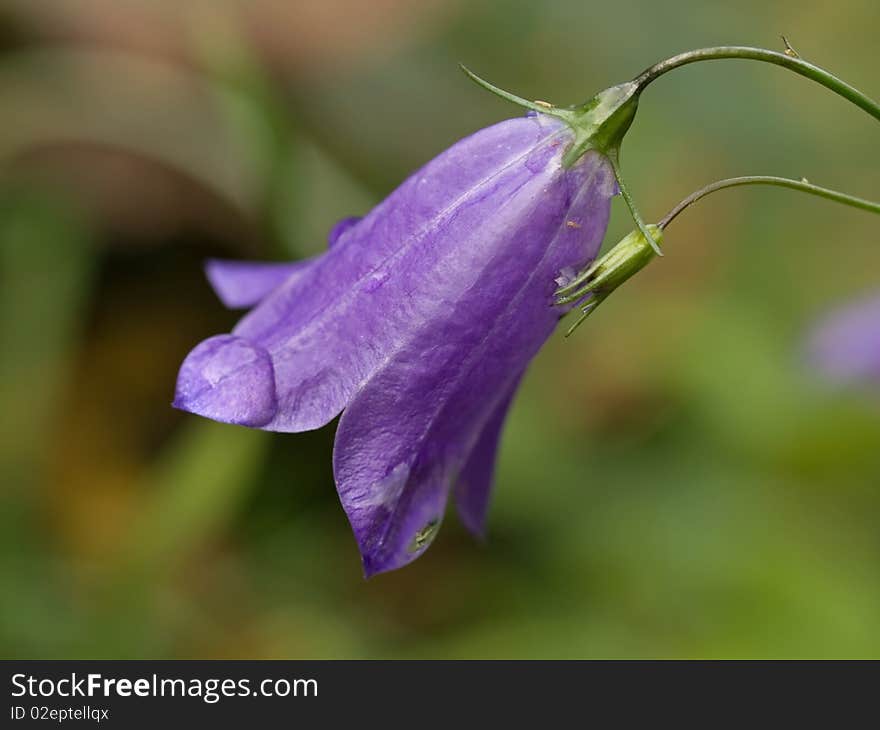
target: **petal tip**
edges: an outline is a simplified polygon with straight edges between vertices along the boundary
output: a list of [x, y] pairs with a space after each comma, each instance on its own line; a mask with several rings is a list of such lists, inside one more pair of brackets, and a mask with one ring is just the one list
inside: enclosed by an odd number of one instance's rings
[[203, 267], [204, 275], [215, 294], [224, 306], [230, 309], [238, 309], [245, 308], [248, 304], [243, 304], [240, 296], [230, 285], [229, 269], [234, 263], [223, 259], [209, 258], [204, 261]]
[[275, 415], [277, 406], [273, 366], [268, 352], [242, 338], [231, 335], [220, 335], [205, 340], [192, 350], [181, 366], [172, 405], [176, 408], [222, 422], [253, 427], [262, 427], [269, 423]]
[[433, 541], [440, 527], [441, 519], [437, 517], [428, 521], [424, 526], [416, 530], [409, 542], [404, 546], [389, 550], [387, 545], [383, 545], [376, 550], [370, 550], [361, 544], [362, 563], [365, 580], [381, 573], [393, 571], [406, 566], [421, 556], [427, 549]]
[[307, 271], [313, 259], [283, 263], [244, 261], [210, 258], [205, 261], [203, 268], [206, 277], [211, 287], [224, 306], [233, 310], [248, 309], [258, 304], [275, 289], [296, 275], [300, 275]]

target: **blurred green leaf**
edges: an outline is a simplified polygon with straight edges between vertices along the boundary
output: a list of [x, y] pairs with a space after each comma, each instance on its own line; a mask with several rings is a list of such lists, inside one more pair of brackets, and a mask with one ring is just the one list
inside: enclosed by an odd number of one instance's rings
[[192, 551], [215, 540], [239, 511], [250, 490], [257, 486], [261, 462], [266, 452], [269, 436], [262, 432], [194, 418], [189, 421], [173, 443], [169, 444], [146, 479], [144, 504], [131, 535], [130, 545], [134, 555], [134, 564], [160, 570], [172, 569], [191, 555]]
[[18, 464], [34, 470], [43, 442], [55, 436], [52, 418], [71, 357], [71, 351], [82, 332], [86, 301], [90, 291], [94, 266], [90, 236], [81, 219], [64, 203], [37, 193], [7, 187], [0, 190], [0, 354], [0, 409], [6, 415], [0, 422], [0, 464]]

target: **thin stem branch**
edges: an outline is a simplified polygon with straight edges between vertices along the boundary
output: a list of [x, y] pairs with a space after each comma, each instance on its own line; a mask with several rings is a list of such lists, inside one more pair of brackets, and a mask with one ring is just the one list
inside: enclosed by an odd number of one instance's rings
[[621, 195], [624, 200], [637, 227], [648, 242], [656, 254], [661, 257], [663, 256], [661, 249], [648, 230], [647, 225], [640, 213], [632, 196], [623, 178], [620, 167], [619, 158], [617, 150], [611, 150], [607, 155], [611, 165]]
[[640, 91], [662, 75], [677, 68], [696, 62], [713, 60], [738, 59], [760, 61], [780, 66], [819, 83], [866, 111], [876, 119], [880, 120], [880, 105], [862, 92], [820, 67], [808, 62], [793, 54], [744, 46], [719, 46], [688, 51], [661, 61], [647, 69], [634, 79]]
[[662, 231], [682, 212], [695, 203], [713, 192], [734, 187], [750, 185], [766, 185], [787, 188], [807, 193], [856, 208], [875, 213], [880, 213], [880, 203], [871, 201], [812, 184], [805, 180], [798, 180], [775, 176], [743, 176], [718, 181], [708, 185], [694, 192], [681, 201], [657, 224]]

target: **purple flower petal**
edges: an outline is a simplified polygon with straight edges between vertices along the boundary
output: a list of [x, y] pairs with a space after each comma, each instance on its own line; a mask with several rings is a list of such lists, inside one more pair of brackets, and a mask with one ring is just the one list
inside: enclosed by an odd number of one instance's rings
[[519, 383], [519, 377], [497, 406], [484, 426], [459, 475], [454, 489], [458, 515], [465, 527], [474, 535], [482, 538], [485, 534], [485, 524], [493, 482], [493, 478], [500, 437], [507, 414]]
[[[271, 262], [210, 259], [206, 262], [205, 270], [208, 280], [221, 302], [230, 309], [246, 309], [254, 306], [280, 285], [295, 275], [300, 277], [318, 257], [313, 257], [299, 261], [279, 263]], [[335, 246], [362, 218], [358, 217], [347, 217], [338, 221], [331, 229], [328, 235], [328, 248]]]
[[818, 327], [809, 345], [811, 361], [830, 378], [839, 382], [866, 380], [880, 381], [880, 296], [874, 295], [831, 314]]
[[511, 195], [497, 215], [503, 226], [484, 225], [481, 243], [495, 254], [482, 262], [478, 280], [468, 256], [461, 256], [458, 271], [448, 271], [449, 281], [465, 280], [466, 286], [446, 289], [456, 295], [440, 313], [422, 322], [418, 330], [365, 384], [343, 413], [338, 429], [334, 453], [334, 471], [340, 496], [360, 546], [367, 575], [400, 567], [416, 558], [425, 549], [443, 516], [447, 496], [497, 409], [502, 408], [521, 373], [555, 327], [560, 313], [551, 306], [556, 277], [564, 266], [580, 266], [597, 254], [606, 225], [614, 179], [606, 160], [593, 152], [568, 172], [549, 164]]
[[204, 341], [189, 354], [180, 369], [173, 406], [219, 421], [261, 428], [272, 418], [276, 411], [275, 381], [271, 359], [266, 351], [241, 338], [231, 335], [219, 335]]
[[229, 309], [245, 309], [256, 305], [272, 291], [291, 277], [301, 275], [315, 259], [310, 259], [288, 263], [246, 262], [231, 260], [209, 259], [205, 265], [205, 272], [210, 284], [223, 304]]

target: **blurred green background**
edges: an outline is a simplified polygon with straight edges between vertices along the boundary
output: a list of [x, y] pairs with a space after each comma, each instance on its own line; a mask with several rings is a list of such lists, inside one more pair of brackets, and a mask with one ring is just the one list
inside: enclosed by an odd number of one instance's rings
[[[880, 657], [880, 394], [831, 391], [803, 365], [802, 340], [812, 321], [829, 307], [878, 283], [877, 223], [869, 215], [784, 191], [754, 188], [716, 195], [689, 211], [667, 233], [666, 255], [619, 292], [569, 340], [555, 336], [530, 370], [505, 432], [487, 544], [473, 542], [451, 515], [428, 554], [404, 570], [363, 581], [357, 551], [331, 479], [332, 426], [307, 435], [274, 435], [205, 421], [169, 408], [178, 364], [195, 342], [231, 327], [237, 319], [213, 298], [200, 269], [205, 256], [287, 259], [319, 251], [334, 220], [368, 210], [411, 171], [457, 139], [517, 111], [473, 86], [457, 70], [458, 61], [526, 97], [573, 104], [679, 50], [724, 42], [780, 47], [783, 31], [801, 53], [877, 97], [877, 0], [708, 3], [700, 1], [304, 0], [0, 1], [0, 410], [0, 650], [10, 658]], [[740, 174], [787, 174], [876, 199], [879, 128], [868, 116], [817, 86], [777, 68], [725, 61], [678, 71], [649, 89], [624, 148], [624, 169], [647, 217], [656, 220], [681, 197], [710, 180]], [[618, 200], [607, 242], [612, 244], [632, 226]]]

